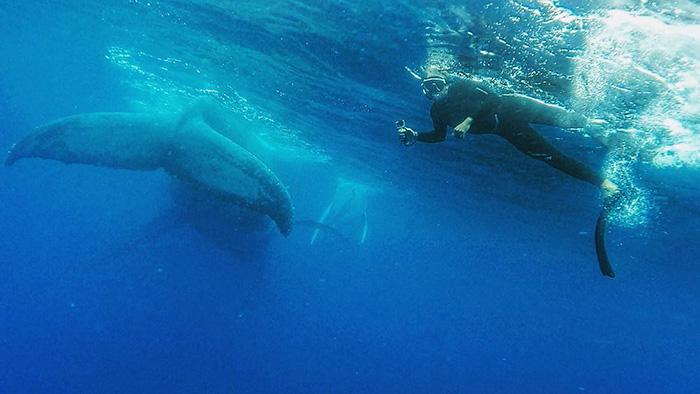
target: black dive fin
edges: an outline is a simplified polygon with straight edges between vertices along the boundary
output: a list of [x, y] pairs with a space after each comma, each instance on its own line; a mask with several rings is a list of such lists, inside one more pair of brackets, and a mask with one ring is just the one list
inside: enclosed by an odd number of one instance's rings
[[613, 278], [616, 276], [615, 275], [607, 253], [605, 242], [607, 220], [610, 212], [620, 199], [622, 194], [618, 192], [611, 196], [605, 198], [602, 208], [598, 217], [595, 232], [595, 240], [596, 250], [599, 266], [603, 275]]

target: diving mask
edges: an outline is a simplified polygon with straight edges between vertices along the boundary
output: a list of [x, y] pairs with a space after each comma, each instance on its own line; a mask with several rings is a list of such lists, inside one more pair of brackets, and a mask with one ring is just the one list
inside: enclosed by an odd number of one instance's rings
[[427, 98], [431, 100], [437, 95], [438, 95], [446, 89], [447, 85], [445, 78], [438, 76], [432, 76], [422, 80], [421, 85], [424, 94]]

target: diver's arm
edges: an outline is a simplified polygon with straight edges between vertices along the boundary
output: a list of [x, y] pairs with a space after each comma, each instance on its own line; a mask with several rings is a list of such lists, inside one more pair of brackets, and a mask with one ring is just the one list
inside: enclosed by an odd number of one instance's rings
[[434, 125], [434, 129], [429, 131], [418, 131], [417, 141], [429, 143], [435, 143], [444, 141], [446, 139], [447, 131], [447, 125]]
[[423, 131], [419, 132], [412, 129], [404, 126], [397, 128], [397, 132], [399, 139], [403, 144], [405, 146], [411, 146], [418, 141], [432, 143], [441, 142], [445, 140], [447, 127], [444, 127], [443, 133], [438, 130]]
[[431, 117], [433, 121], [433, 130], [427, 131], [418, 132], [417, 140], [421, 142], [432, 143], [442, 142], [446, 139], [447, 133], [448, 124], [444, 119], [445, 117], [437, 107], [434, 104], [431, 108]]

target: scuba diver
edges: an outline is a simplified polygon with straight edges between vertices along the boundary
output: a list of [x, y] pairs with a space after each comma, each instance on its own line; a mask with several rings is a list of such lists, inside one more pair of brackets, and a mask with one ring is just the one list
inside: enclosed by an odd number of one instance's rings
[[584, 116], [555, 105], [551, 105], [523, 95], [515, 94], [507, 94], [499, 95], [484, 83], [471, 80], [461, 80], [449, 84], [443, 75], [433, 73], [422, 80], [421, 86], [426, 97], [433, 101], [430, 111], [434, 130], [417, 132], [406, 126], [403, 120], [396, 122], [399, 139], [406, 146], [411, 146], [418, 141], [428, 143], [443, 142], [446, 138], [448, 126], [453, 127], [455, 138], [464, 138], [465, 133], [476, 134], [495, 134], [505, 139], [517, 149], [530, 157], [543, 162], [573, 177], [590, 183], [602, 189], [606, 195], [616, 194], [618, 187], [599, 172], [580, 162], [562, 153], [540, 135], [530, 124], [539, 124], [565, 128], [582, 128], [592, 123]]

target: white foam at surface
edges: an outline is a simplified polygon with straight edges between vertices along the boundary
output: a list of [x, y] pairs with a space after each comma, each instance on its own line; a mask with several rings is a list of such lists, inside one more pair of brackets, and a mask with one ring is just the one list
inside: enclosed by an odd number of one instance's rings
[[700, 111], [700, 55], [697, 50], [700, 46], [700, 30], [697, 25], [669, 18], [665, 15], [639, 11], [610, 10], [590, 18], [585, 51], [578, 62], [575, 83], [575, 93], [578, 105], [585, 111], [603, 117], [618, 128], [635, 128], [643, 131], [641, 138], [645, 145], [646, 157], [651, 157], [650, 162], [659, 167], [700, 167], [700, 121], [697, 115]]

